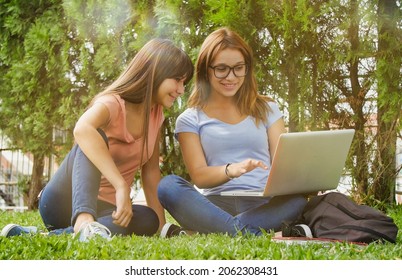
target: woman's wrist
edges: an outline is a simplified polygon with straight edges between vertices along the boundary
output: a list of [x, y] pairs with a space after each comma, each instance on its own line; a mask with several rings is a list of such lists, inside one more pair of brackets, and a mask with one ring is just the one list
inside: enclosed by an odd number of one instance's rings
[[230, 176], [229, 170], [229, 166], [233, 163], [228, 163], [227, 165], [226, 163], [225, 170], [225, 174], [229, 180], [231, 180], [235, 178], [235, 177]]

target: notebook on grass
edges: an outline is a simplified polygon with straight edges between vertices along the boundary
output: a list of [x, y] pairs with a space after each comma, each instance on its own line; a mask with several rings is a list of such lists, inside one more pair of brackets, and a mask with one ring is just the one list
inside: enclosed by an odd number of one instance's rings
[[281, 135], [273, 158], [270, 172], [264, 191], [234, 190], [221, 192], [221, 195], [230, 196], [273, 196], [303, 193], [310, 193], [336, 189], [339, 183], [345, 163], [355, 131], [352, 129], [334, 130], [303, 132], [286, 133]]

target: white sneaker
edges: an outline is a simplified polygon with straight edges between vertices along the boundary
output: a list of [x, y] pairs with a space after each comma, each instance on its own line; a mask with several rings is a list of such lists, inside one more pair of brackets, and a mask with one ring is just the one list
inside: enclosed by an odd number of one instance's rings
[[82, 224], [77, 234], [80, 242], [87, 242], [91, 239], [97, 237], [103, 238], [107, 240], [111, 240], [111, 233], [109, 229], [105, 226], [97, 222], [89, 222], [91, 223], [86, 223]]

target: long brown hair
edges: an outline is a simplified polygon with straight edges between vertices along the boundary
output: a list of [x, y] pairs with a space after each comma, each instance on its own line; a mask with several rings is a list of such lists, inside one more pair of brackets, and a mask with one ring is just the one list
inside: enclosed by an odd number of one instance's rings
[[257, 84], [254, 73], [254, 68], [253, 53], [249, 45], [235, 32], [225, 27], [212, 32], [205, 40], [202, 45], [196, 62], [195, 79], [194, 87], [188, 101], [188, 107], [194, 107], [201, 108], [205, 107], [211, 91], [208, 74], [208, 69], [218, 53], [225, 49], [235, 49], [240, 51], [244, 57], [248, 70], [243, 84], [235, 96], [236, 100], [236, 104], [239, 110], [243, 114], [254, 116], [257, 125], [259, 121], [267, 122], [267, 114], [270, 109], [267, 102], [273, 100], [265, 96], [258, 94], [257, 89]]
[[190, 81], [193, 75], [194, 67], [192, 62], [188, 55], [182, 50], [174, 45], [171, 41], [167, 39], [156, 38], [151, 40], [142, 47], [134, 57], [127, 67], [115, 81], [103, 91], [96, 95], [91, 103], [92, 105], [96, 98], [108, 94], [113, 94], [120, 95], [122, 99], [128, 102], [139, 104], [143, 103], [144, 107], [145, 117], [143, 125], [144, 141], [143, 145], [148, 149], [148, 134], [152, 97], [157, 94], [158, 88], [165, 79], [174, 78], [185, 79], [185, 84]]

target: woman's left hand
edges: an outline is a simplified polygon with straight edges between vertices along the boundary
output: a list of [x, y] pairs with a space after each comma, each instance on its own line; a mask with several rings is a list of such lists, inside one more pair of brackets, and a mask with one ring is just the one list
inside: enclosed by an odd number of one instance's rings
[[256, 168], [262, 168], [267, 170], [269, 168], [262, 161], [253, 159], [248, 159], [238, 163], [232, 163], [228, 168], [228, 175], [232, 178], [236, 178], [255, 169]]

